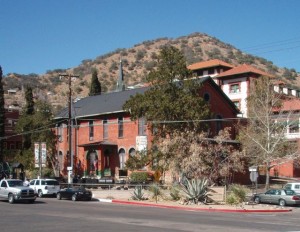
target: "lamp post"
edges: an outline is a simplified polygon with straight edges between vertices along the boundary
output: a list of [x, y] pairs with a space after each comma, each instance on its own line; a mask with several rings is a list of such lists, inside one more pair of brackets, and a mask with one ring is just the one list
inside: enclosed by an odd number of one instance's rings
[[69, 98], [68, 101], [68, 132], [69, 138], [68, 142], [69, 148], [70, 162], [70, 166], [68, 166], [68, 183], [70, 184], [72, 183], [71, 174], [72, 176], [73, 165], [73, 161], [72, 142], [72, 115], [71, 111], [72, 103], [72, 94], [71, 81], [73, 77], [79, 77], [79, 76], [68, 74], [60, 74], [60, 77], [67, 77], [68, 79]]

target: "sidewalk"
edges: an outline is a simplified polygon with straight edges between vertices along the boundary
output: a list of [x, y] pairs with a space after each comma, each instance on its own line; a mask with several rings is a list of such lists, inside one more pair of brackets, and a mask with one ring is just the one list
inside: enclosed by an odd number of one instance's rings
[[107, 203], [111, 203], [132, 205], [152, 207], [167, 208], [177, 209], [181, 210], [198, 211], [223, 212], [249, 213], [254, 213], [258, 212], [262, 213], [281, 212], [291, 212], [293, 208], [287, 207], [281, 207], [277, 205], [269, 205], [265, 204], [251, 205], [243, 204], [235, 206], [227, 205], [223, 204], [193, 205], [183, 205], [178, 202], [170, 201], [161, 201], [155, 202], [154, 200], [136, 201], [131, 199], [132, 194], [134, 190], [133, 189], [125, 190], [111, 190], [93, 189], [93, 198], [101, 202]]

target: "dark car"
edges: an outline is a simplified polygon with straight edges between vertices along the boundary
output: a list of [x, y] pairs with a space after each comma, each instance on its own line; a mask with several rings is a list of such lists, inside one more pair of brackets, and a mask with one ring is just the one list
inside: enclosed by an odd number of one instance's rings
[[271, 189], [264, 193], [256, 194], [253, 196], [254, 202], [258, 203], [262, 203], [277, 204], [281, 206], [290, 205], [300, 205], [300, 196], [296, 194], [297, 193], [292, 190], [280, 189]]
[[61, 190], [57, 192], [57, 198], [58, 200], [65, 199], [72, 199], [73, 201], [82, 200], [86, 200], [90, 201], [92, 198], [92, 192], [89, 190], [87, 190], [83, 187], [79, 187], [75, 186], [73, 187], [69, 187]]

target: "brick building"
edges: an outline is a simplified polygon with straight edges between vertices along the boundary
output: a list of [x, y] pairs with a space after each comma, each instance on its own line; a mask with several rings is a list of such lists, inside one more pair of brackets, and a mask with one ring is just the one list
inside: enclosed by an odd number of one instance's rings
[[[71, 165], [73, 159], [73, 174], [83, 176], [93, 176], [99, 178], [108, 177], [117, 179], [128, 175], [124, 168], [126, 159], [137, 151], [151, 148], [151, 143], [152, 135], [147, 126], [147, 122], [142, 118], [136, 121], [131, 121], [129, 112], [125, 112], [122, 108], [124, 103], [132, 96], [138, 93], [143, 94], [149, 87], [127, 90], [120, 90], [115, 92], [94, 96], [84, 98], [74, 103], [71, 111], [73, 125], [72, 128], [72, 138], [71, 149], [73, 156], [71, 160], [69, 153], [68, 128], [68, 122], [69, 112], [66, 108], [56, 116], [57, 125], [56, 132], [58, 139], [57, 147], [60, 172], [63, 176], [67, 174], [67, 167]], [[234, 132], [232, 120], [225, 120], [235, 118], [239, 112], [235, 106], [214, 81], [209, 77], [200, 79], [202, 86], [199, 92], [208, 103], [214, 119], [219, 119], [210, 123], [210, 132], [212, 136], [218, 133], [218, 131], [227, 127], [232, 127], [232, 131]], [[235, 135], [233, 132], [233, 140]]]

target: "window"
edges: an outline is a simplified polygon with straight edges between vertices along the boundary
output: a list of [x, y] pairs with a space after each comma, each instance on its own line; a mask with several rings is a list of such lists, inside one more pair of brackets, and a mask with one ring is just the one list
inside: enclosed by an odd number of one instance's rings
[[129, 151], [129, 155], [132, 157], [134, 157], [136, 154], [136, 152], [134, 148], [131, 148]]
[[205, 93], [203, 98], [205, 98], [203, 99], [207, 102], [209, 102], [210, 98], [210, 94], [209, 93]]
[[146, 135], [146, 120], [144, 118], [140, 118], [138, 121], [138, 135], [141, 136]]
[[238, 84], [231, 84], [230, 87], [230, 93], [239, 93], [240, 91], [240, 85]]
[[294, 122], [290, 122], [289, 125], [289, 133], [299, 133], [299, 121], [292, 121]]
[[57, 134], [58, 136], [58, 141], [61, 142], [63, 141], [63, 127], [61, 124], [58, 128]]
[[124, 130], [123, 123], [123, 119], [124, 118], [120, 117], [118, 119], [118, 136], [119, 138], [123, 138], [123, 128]]
[[125, 155], [125, 151], [123, 148], [119, 150], [119, 155], [120, 169], [124, 169], [125, 167], [126, 158]]
[[94, 138], [94, 128], [93, 121], [89, 121], [89, 139], [91, 142]]
[[240, 109], [240, 101], [236, 100], [234, 101], [233, 102], [237, 109]]
[[103, 138], [106, 139], [108, 138], [108, 123], [107, 119], [104, 119], [103, 122]]

